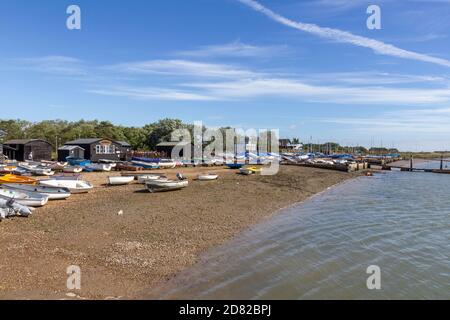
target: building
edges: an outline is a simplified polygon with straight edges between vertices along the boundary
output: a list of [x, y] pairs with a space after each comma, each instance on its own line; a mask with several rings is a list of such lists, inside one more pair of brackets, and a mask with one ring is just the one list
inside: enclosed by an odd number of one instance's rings
[[128, 144], [125, 142], [120, 142], [109, 139], [92, 138], [88, 139], [80, 139], [72, 141], [67, 142], [64, 146], [77, 146], [84, 149], [84, 159], [90, 160], [94, 162], [98, 162], [100, 160], [115, 160], [117, 161], [126, 159], [127, 152], [125, 151], [124, 144]]
[[121, 147], [121, 153], [125, 155], [122, 160], [126, 160], [126, 155], [130, 154], [132, 152], [132, 148], [131, 144], [125, 141], [116, 141]]
[[48, 160], [48, 161], [52, 160], [52, 145], [48, 142], [44, 140], [38, 139], [24, 139], [20, 140], [9, 140], [4, 143], [3, 154], [9, 158], [7, 159], [21, 161], [31, 160], [35, 161]]
[[67, 145], [60, 147], [58, 150], [58, 161], [63, 162], [65, 162], [68, 157], [83, 159], [84, 159], [85, 155], [85, 149], [77, 145]]
[[[194, 154], [193, 145], [189, 142], [181, 142], [177, 141], [179, 142], [165, 142], [159, 143], [156, 147], [156, 151], [161, 154], [165, 155], [165, 157], [171, 158], [174, 150], [176, 146], [181, 149], [190, 148], [191, 150], [191, 158]], [[176, 152], [175, 158], [176, 157], [184, 158], [186, 156], [184, 150], [180, 150], [180, 152]]]

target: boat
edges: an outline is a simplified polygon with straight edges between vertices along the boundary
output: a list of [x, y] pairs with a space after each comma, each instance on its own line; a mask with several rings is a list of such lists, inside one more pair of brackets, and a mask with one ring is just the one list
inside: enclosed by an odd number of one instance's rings
[[150, 163], [157, 163], [161, 162], [161, 159], [157, 158], [153, 158], [137, 157], [132, 157], [132, 159], [130, 160], [134, 161]]
[[241, 169], [244, 165], [245, 164], [237, 163], [229, 163], [231, 164], [226, 164], [227, 167], [231, 169]]
[[139, 161], [133, 160], [131, 163], [135, 166], [141, 167], [145, 169], [159, 169], [160, 167], [159, 165], [155, 163], [151, 163]]
[[153, 175], [145, 174], [143, 175], [139, 175], [138, 178], [138, 183], [143, 184], [147, 183], [147, 182], [159, 180], [164, 181], [168, 181], [168, 178], [164, 176], [160, 175]]
[[10, 183], [29, 184], [33, 184], [31, 185], [37, 184], [37, 180], [29, 177], [20, 176], [9, 174], [6, 175], [1, 177], [0, 178], [0, 184]]
[[142, 171], [143, 169], [143, 167], [137, 166], [130, 164], [123, 163], [119, 163], [118, 165], [117, 163], [116, 170], [119, 171], [134, 171], [134, 172], [138, 171]]
[[[84, 167], [84, 170], [87, 171], [89, 170], [102, 172], [109, 172], [113, 169], [112, 168], [111, 164], [99, 163], [95, 164], [89, 164]], [[88, 170], [86, 170], [87, 168]]]
[[160, 168], [165, 169], [172, 169], [176, 167], [177, 165], [177, 163], [173, 161], [169, 160], [163, 160], [157, 163], [157, 164]]
[[27, 216], [31, 215], [34, 209], [27, 206], [22, 205], [18, 203], [14, 200], [12, 199], [4, 198], [0, 196], [0, 207], [4, 212], [6, 216], [18, 215]]
[[46, 205], [50, 197], [34, 192], [30, 192], [18, 190], [4, 188], [0, 188], [0, 197], [3, 197], [5, 199], [12, 199], [16, 202], [21, 205], [32, 207], [40, 207]]
[[93, 189], [93, 185], [88, 182], [81, 180], [59, 180], [54, 179], [50, 180], [46, 180], [40, 181], [39, 185], [54, 187], [58, 187], [65, 188], [69, 189], [72, 194], [85, 193], [87, 193]]
[[242, 168], [238, 171], [242, 174], [245, 175], [251, 175], [255, 173], [255, 172], [247, 168]]
[[182, 181], [162, 180], [153, 180], [155, 181], [150, 181], [146, 182], [146, 187], [151, 193], [160, 192], [173, 191], [182, 189], [187, 187], [189, 183], [187, 180]]
[[66, 159], [71, 166], [79, 166], [83, 167], [93, 163], [89, 160], [78, 158], [67, 157]]
[[33, 192], [41, 194], [45, 196], [48, 196], [49, 200], [61, 200], [69, 198], [71, 194], [70, 190], [66, 188], [54, 187], [45, 186], [39, 185], [14, 184], [5, 184], [1, 186], [8, 189], [29, 192]]
[[246, 167], [245, 169], [252, 171], [252, 173], [257, 173], [261, 172], [262, 169], [257, 167]]
[[64, 167], [62, 171], [66, 173], [81, 173], [83, 171], [83, 167], [79, 166], [68, 166]]
[[52, 169], [44, 167], [43, 167], [40, 165], [32, 163], [23, 163], [18, 166], [18, 167], [34, 175], [39, 176], [51, 176], [55, 174], [55, 173]]
[[10, 174], [14, 172], [18, 169], [17, 166], [4, 165], [0, 165], [0, 173]]
[[126, 177], [128, 176], [120, 176], [118, 177], [108, 177], [108, 184], [111, 185], [124, 185], [129, 184], [134, 181], [134, 177], [132, 176]]
[[202, 181], [208, 181], [217, 180], [219, 176], [214, 174], [202, 174], [197, 177], [197, 180]]

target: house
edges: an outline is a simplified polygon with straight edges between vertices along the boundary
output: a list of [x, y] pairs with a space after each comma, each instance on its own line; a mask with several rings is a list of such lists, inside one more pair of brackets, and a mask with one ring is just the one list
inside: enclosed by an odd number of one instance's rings
[[126, 156], [126, 152], [124, 152], [124, 145], [127, 142], [122, 142], [120, 143], [117, 141], [109, 139], [91, 138], [87, 139], [80, 139], [72, 141], [66, 142], [64, 146], [77, 146], [84, 149], [84, 159], [90, 160], [94, 162], [98, 162], [100, 160], [125, 160]]
[[11, 140], [4, 142], [3, 154], [9, 158], [7, 159], [21, 161], [31, 160], [35, 161], [48, 160], [48, 161], [52, 160], [52, 145], [48, 142], [44, 140], [40, 139], [23, 139], [19, 140]]
[[64, 145], [58, 149], [58, 161], [63, 162], [65, 162], [68, 157], [83, 159], [84, 159], [85, 155], [85, 149], [77, 145]]

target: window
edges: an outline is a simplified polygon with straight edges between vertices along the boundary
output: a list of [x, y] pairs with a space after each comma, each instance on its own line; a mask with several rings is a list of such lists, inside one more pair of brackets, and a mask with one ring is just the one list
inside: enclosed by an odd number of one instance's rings
[[96, 154], [114, 154], [115, 152], [115, 145], [96, 145]]

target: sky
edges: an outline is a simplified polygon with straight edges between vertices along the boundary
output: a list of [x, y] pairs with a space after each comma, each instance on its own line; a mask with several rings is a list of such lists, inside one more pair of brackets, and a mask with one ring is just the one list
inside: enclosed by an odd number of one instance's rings
[[[279, 129], [282, 137], [298, 137], [305, 142], [321, 142], [336, 141], [345, 145], [397, 147], [406, 151], [450, 150], [450, 0], [203, 0], [107, 0], [0, 1], [0, 118], [36, 121], [52, 119], [78, 120], [83, 119], [108, 120], [116, 124], [139, 126], [168, 117], [181, 119], [187, 122], [201, 121], [208, 126], [230, 126], [246, 129]], [[81, 10], [81, 30], [69, 30], [66, 25], [68, 5], [78, 5]], [[374, 3], [381, 8], [381, 30], [370, 30], [367, 26], [367, 8]]]

